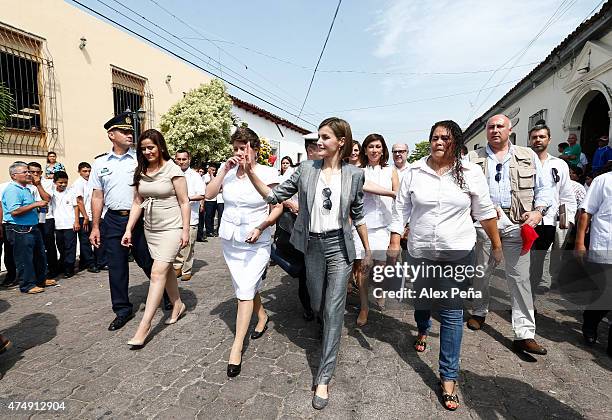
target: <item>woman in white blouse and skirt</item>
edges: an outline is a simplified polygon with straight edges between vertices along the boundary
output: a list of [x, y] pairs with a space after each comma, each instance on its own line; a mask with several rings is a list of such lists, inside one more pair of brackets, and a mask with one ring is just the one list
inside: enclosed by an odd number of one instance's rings
[[[217, 175], [208, 185], [206, 191], [206, 199], [212, 199], [216, 197], [221, 187], [225, 206], [219, 229], [219, 236], [222, 240], [223, 254], [229, 269], [238, 302], [236, 325], [236, 333], [228, 361], [227, 375], [232, 378], [240, 374], [241, 368], [243, 344], [253, 312], [258, 316], [258, 322], [251, 335], [251, 339], [258, 339], [266, 332], [269, 317], [264, 310], [259, 292], [262, 286], [264, 274], [270, 258], [272, 238], [268, 227], [273, 226], [282, 212], [282, 205], [277, 205], [269, 212], [269, 206], [254, 188], [244, 171], [242, 164], [247, 153], [254, 163], [260, 148], [260, 140], [254, 131], [246, 127], [239, 127], [231, 138], [234, 155], [219, 170]], [[254, 170], [267, 186], [278, 185], [278, 172], [275, 168], [254, 164]]]
[[[393, 196], [380, 195], [371, 191], [370, 187], [375, 186], [389, 192], [396, 193], [399, 189], [399, 179], [396, 169], [388, 164], [389, 152], [383, 136], [376, 134], [369, 134], [364, 141], [360, 153], [361, 166], [365, 173], [364, 204], [363, 213], [368, 232], [368, 240], [373, 253], [374, 265], [383, 265], [386, 259], [385, 252], [389, 245], [390, 237], [389, 226], [392, 218]], [[357, 320], [357, 326], [364, 326], [367, 322], [369, 306], [368, 301], [368, 288], [369, 278], [360, 268], [360, 261], [363, 257], [364, 251], [357, 240], [355, 240], [357, 259], [355, 263], [357, 267], [354, 271], [359, 288], [360, 300], [360, 310]], [[384, 306], [384, 300], [379, 300], [379, 305]]]
[[[476, 241], [476, 231], [472, 219], [480, 222], [492, 242], [492, 257], [499, 263], [502, 257], [501, 242], [497, 228], [497, 213], [489, 195], [488, 184], [479, 166], [461, 160], [461, 148], [463, 144], [463, 134], [459, 126], [453, 121], [441, 121], [434, 124], [430, 134], [431, 154], [412, 164], [404, 176], [394, 207], [389, 252], [394, 257], [399, 254], [401, 236], [407, 221], [411, 221], [408, 237], [408, 262], [420, 269], [421, 276], [411, 279], [416, 296], [414, 314], [418, 329], [415, 350], [421, 352], [426, 349], [428, 332], [431, 327], [431, 308], [436, 307], [440, 317], [440, 338], [439, 369], [444, 406], [449, 410], [457, 410], [459, 403], [455, 387], [458, 377], [460, 352], [463, 327], [463, 303], [461, 298], [452, 296], [453, 291], [466, 291], [466, 285], [470, 277], [478, 274], [473, 251]], [[433, 299], [421, 296], [424, 290], [431, 296], [431, 290], [448, 294], [447, 298]]]

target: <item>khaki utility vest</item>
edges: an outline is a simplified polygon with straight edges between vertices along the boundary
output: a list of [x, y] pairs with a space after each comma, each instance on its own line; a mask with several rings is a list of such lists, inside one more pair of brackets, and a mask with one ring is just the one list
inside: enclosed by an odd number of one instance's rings
[[[518, 224], [522, 222], [521, 216], [524, 212], [533, 210], [535, 195], [534, 190], [535, 186], [536, 168], [533, 154], [530, 148], [519, 146], [513, 146], [513, 154], [510, 160], [511, 196], [511, 205], [509, 215], [511, 221]], [[486, 178], [489, 183], [489, 180], [486, 146], [475, 151], [471, 151], [468, 155], [468, 159], [473, 163], [477, 164], [482, 168]]]

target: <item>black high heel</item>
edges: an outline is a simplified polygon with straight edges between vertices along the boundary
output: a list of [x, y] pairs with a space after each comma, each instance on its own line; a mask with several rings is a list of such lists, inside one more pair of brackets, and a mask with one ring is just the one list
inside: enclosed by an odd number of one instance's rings
[[254, 330], [253, 331], [250, 336], [251, 339], [255, 340], [261, 338], [268, 328], [268, 324], [270, 320], [270, 319], [269, 315], [262, 331], [258, 331]]
[[232, 364], [228, 363], [227, 370], [227, 376], [231, 378], [238, 376], [241, 372], [242, 358], [244, 350], [241, 353], [241, 360], [239, 364]]

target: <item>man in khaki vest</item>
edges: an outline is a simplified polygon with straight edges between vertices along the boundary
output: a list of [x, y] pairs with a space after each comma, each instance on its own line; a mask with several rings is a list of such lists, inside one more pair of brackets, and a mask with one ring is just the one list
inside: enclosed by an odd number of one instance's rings
[[[487, 120], [486, 131], [488, 143], [486, 147], [469, 153], [468, 159], [482, 167], [488, 182], [491, 198], [497, 209], [499, 218], [498, 225], [503, 247], [506, 279], [512, 302], [512, 322], [514, 334], [513, 350], [543, 355], [547, 353], [546, 349], [535, 341], [535, 320], [529, 273], [530, 258], [529, 253], [521, 256], [522, 242], [520, 225], [525, 224], [535, 227], [540, 223], [552, 201], [551, 197], [550, 184], [544, 174], [538, 157], [530, 148], [512, 145], [509, 141], [511, 126], [510, 120], [504, 115], [496, 115]], [[474, 290], [482, 292], [482, 298], [474, 299], [472, 315], [468, 322], [468, 329], [479, 330], [484, 322], [489, 309], [489, 280], [492, 270], [485, 269], [485, 276], [474, 278]], [[483, 229], [478, 225], [477, 236], [476, 253], [479, 265], [486, 267], [489, 261], [491, 245]]]

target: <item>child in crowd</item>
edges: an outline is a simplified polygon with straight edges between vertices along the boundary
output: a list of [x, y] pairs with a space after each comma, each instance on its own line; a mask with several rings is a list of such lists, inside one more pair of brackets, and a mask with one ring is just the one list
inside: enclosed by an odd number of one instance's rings
[[77, 232], [80, 228], [78, 220], [79, 211], [76, 202], [72, 189], [67, 189], [68, 181], [68, 176], [66, 172], [62, 171], [56, 171], [53, 176], [55, 191], [53, 191], [50, 204], [55, 220], [55, 226], [56, 244], [60, 255], [59, 262], [59, 267], [64, 269], [64, 278], [69, 278], [73, 276], [76, 257], [76, 250]]
[[78, 229], [78, 237], [80, 250], [79, 265], [79, 269], [87, 269], [89, 272], [96, 273], [100, 272], [97, 262], [96, 253], [97, 249], [93, 250], [89, 240], [90, 227], [90, 223], [92, 219], [92, 212], [91, 205], [92, 189], [89, 185], [88, 182], [91, 171], [91, 165], [86, 162], [81, 162], [78, 166], [79, 177], [71, 187], [75, 198], [78, 209], [78, 222], [80, 229]]

